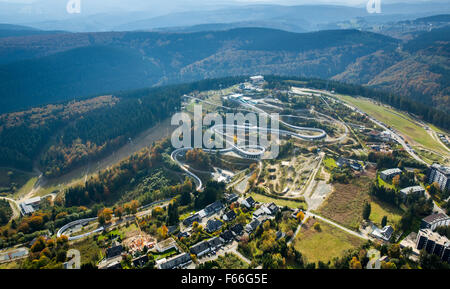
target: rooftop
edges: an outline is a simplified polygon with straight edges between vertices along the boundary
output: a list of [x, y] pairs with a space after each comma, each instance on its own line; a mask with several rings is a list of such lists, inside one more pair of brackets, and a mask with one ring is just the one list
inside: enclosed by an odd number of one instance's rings
[[440, 220], [449, 218], [450, 217], [443, 213], [439, 213], [437, 214], [433, 214], [428, 216], [424, 218], [423, 217], [423, 221], [427, 222], [428, 223], [432, 223], [437, 221]]
[[382, 173], [386, 175], [397, 174], [402, 172], [402, 170], [398, 168], [390, 168], [392, 169], [388, 169], [381, 172]]
[[423, 192], [426, 190], [423, 187], [419, 186], [410, 186], [412, 187], [407, 187], [399, 191], [402, 192], [403, 194], [407, 194], [419, 192]]

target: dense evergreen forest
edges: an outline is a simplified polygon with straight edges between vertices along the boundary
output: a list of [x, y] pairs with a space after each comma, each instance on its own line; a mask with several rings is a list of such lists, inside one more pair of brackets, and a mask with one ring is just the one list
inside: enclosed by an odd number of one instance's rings
[[[128, 139], [168, 117], [179, 108], [181, 96], [192, 92], [219, 88], [221, 84], [225, 87], [244, 81], [245, 77], [229, 77], [221, 79], [205, 80], [192, 83], [153, 88], [116, 92], [113, 97], [87, 100], [56, 105], [51, 105], [27, 111], [2, 115], [0, 119], [0, 165], [5, 166], [31, 170], [33, 161], [39, 157], [39, 165], [48, 178], [58, 176], [84, 163], [88, 160], [95, 160], [114, 150], [126, 143]], [[46, 147], [50, 142], [51, 146]]]

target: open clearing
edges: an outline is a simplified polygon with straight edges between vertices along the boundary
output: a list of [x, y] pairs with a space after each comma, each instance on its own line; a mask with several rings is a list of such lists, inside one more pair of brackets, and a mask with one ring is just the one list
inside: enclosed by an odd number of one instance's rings
[[287, 206], [287, 207], [296, 209], [297, 208], [301, 208], [305, 209], [306, 207], [306, 203], [304, 202], [300, 202], [292, 200], [286, 200], [274, 198], [259, 194], [253, 193], [249, 195], [256, 201], [262, 203], [270, 203], [272, 202], [279, 206], [283, 206], [281, 207]]
[[[326, 263], [336, 257], [343, 256], [347, 250], [356, 248], [363, 244], [364, 240], [349, 234], [324, 222], [320, 222], [312, 218], [310, 218], [307, 223], [303, 225], [301, 230], [294, 240], [294, 247], [304, 255], [309, 263], [321, 261]], [[316, 222], [319, 222], [321, 230], [319, 232], [313, 227]]]
[[377, 226], [381, 226], [381, 221], [383, 217], [383, 216], [387, 216], [388, 220], [388, 224], [392, 225], [400, 220], [403, 213], [402, 209], [397, 208], [385, 203], [375, 200], [372, 199], [371, 206], [371, 211], [370, 220], [376, 224]]
[[356, 176], [350, 180], [349, 184], [345, 184], [337, 183], [333, 184], [334, 190], [324, 202], [318, 211], [319, 214], [326, 218], [333, 220], [342, 225], [351, 229], [358, 229], [362, 218], [363, 203], [370, 200], [370, 197], [368, 193], [370, 183], [374, 180], [376, 174], [374, 169], [366, 171], [362, 176]]
[[427, 148], [446, 154], [448, 153], [442, 145], [433, 139], [424, 128], [420, 126], [409, 117], [402, 113], [380, 105], [366, 99], [360, 98], [356, 98], [344, 95], [340, 95], [341, 99], [356, 107], [384, 123], [391, 126], [405, 135], [408, 141], [417, 143]]

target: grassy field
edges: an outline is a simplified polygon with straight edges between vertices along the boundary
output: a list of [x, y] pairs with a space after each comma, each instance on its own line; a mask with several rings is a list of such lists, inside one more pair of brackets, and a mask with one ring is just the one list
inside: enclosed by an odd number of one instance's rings
[[317, 261], [327, 262], [331, 260], [335, 257], [340, 257], [348, 250], [358, 247], [364, 243], [364, 240], [349, 234], [339, 229], [324, 222], [319, 222], [321, 230], [319, 231], [313, 228], [314, 225], [317, 221], [311, 218], [304, 226], [294, 240], [294, 247], [306, 257], [307, 262], [319, 262]]
[[371, 211], [370, 220], [379, 226], [381, 225], [381, 221], [383, 217], [383, 216], [387, 216], [389, 225], [392, 225], [396, 223], [400, 220], [403, 213], [403, 210], [400, 209], [392, 206], [388, 204], [380, 202], [380, 201], [372, 199], [371, 206]]
[[36, 182], [38, 178], [39, 177], [32, 177], [20, 188], [18, 192], [13, 195], [16, 197], [21, 197], [25, 195], [31, 191]]
[[9, 193], [14, 193], [14, 191], [19, 189], [24, 185], [25, 185], [32, 175], [32, 173], [28, 173], [12, 169], [6, 168], [0, 168], [0, 192]]
[[248, 264], [246, 263], [240, 258], [236, 255], [232, 253], [227, 253], [223, 256], [219, 256], [216, 260], [218, 264], [220, 269], [248, 269]]
[[89, 237], [77, 242], [72, 244], [70, 247], [71, 249], [75, 249], [80, 251], [81, 257], [81, 264], [92, 262], [93, 263], [97, 263], [97, 261], [101, 260], [102, 256], [102, 250], [97, 244], [93, 237]]
[[362, 219], [363, 202], [370, 201], [370, 197], [368, 193], [370, 183], [372, 183], [376, 176], [375, 170], [368, 170], [362, 176], [353, 178], [348, 184], [334, 183], [334, 190], [318, 210], [318, 213], [327, 218], [334, 220], [342, 225], [352, 229], [358, 229]]
[[341, 95], [340, 98], [346, 102], [357, 107], [371, 116], [396, 129], [405, 135], [406, 139], [411, 142], [415, 142], [427, 148], [443, 153], [447, 154], [444, 148], [428, 134], [426, 130], [411, 119], [410, 117], [392, 109], [378, 105], [366, 99], [352, 97]]
[[332, 158], [324, 158], [323, 162], [324, 166], [330, 170], [332, 170], [332, 169], [337, 167], [336, 161]]
[[395, 186], [390, 183], [386, 182], [383, 179], [382, 180], [378, 174], [377, 178], [379, 185], [384, 187], [387, 188], [391, 189], [395, 189]]
[[306, 207], [306, 203], [304, 202], [300, 202], [292, 200], [286, 200], [278, 199], [263, 195], [254, 193], [253, 193], [249, 195], [256, 201], [262, 203], [270, 203], [272, 202], [281, 207], [286, 206], [290, 208], [301, 208], [305, 209]]

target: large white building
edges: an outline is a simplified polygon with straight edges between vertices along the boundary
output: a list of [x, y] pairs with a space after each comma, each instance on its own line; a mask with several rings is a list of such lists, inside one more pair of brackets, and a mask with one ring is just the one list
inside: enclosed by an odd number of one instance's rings
[[437, 233], [432, 231], [429, 229], [421, 229], [418, 234], [416, 242], [416, 247], [419, 251], [423, 249], [430, 254], [434, 254], [440, 257], [443, 261], [450, 262], [450, 242], [448, 238], [441, 236]]
[[450, 174], [450, 167], [445, 167], [438, 164], [434, 164], [429, 168], [428, 173], [428, 183], [437, 183], [442, 191], [445, 191], [450, 189], [450, 180], [449, 182]]

